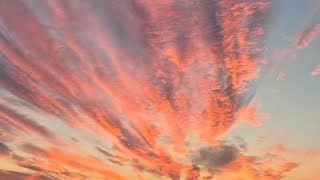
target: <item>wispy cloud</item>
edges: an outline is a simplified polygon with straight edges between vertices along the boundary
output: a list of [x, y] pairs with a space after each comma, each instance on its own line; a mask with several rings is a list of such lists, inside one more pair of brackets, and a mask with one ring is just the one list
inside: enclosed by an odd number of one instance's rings
[[320, 34], [320, 24], [312, 24], [312, 25], [306, 28], [306, 30], [305, 30], [299, 35], [297, 40], [296, 45], [297, 48], [301, 48], [305, 47], [311, 43], [311, 42], [318, 34], [319, 32]]
[[284, 79], [284, 78], [287, 74], [287, 72], [285, 71], [281, 71], [277, 77], [276, 80], [279, 80], [277, 81], [282, 80]]
[[310, 74], [310, 76], [319, 76], [320, 74], [320, 65], [318, 65]]
[[307, 19], [307, 24], [304, 28], [304, 29], [298, 36], [296, 40], [296, 45], [295, 43], [296, 48], [303, 48], [309, 45], [316, 37], [320, 31], [320, 4], [315, 2], [314, 7], [317, 8], [313, 11], [311, 11], [310, 18], [311, 19]]
[[44, 175], [29, 175], [31, 174], [17, 172], [11, 171], [0, 170], [0, 178], [3, 179], [29, 179], [46, 180], [56, 180], [56, 178], [49, 177]]
[[266, 147], [262, 148], [263, 151], [275, 154], [284, 154], [293, 156], [298, 157], [304, 157], [302, 158], [310, 157], [315, 158], [320, 157], [320, 150], [316, 149], [305, 150], [301, 150], [297, 148], [288, 147], [283, 144], [276, 144]]

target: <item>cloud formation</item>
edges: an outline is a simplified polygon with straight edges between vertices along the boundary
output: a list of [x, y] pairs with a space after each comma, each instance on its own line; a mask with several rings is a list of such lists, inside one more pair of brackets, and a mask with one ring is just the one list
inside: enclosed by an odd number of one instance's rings
[[303, 31], [297, 36], [295, 47], [298, 48], [303, 48], [309, 45], [316, 37], [320, 31], [320, 7], [319, 9], [320, 4], [319, 3], [315, 3], [314, 5], [317, 9], [315, 11], [311, 11], [311, 16], [310, 20], [307, 20], [307, 24]]
[[320, 65], [318, 65], [310, 74], [310, 76], [319, 76], [320, 74]]
[[0, 154], [1, 156], [5, 156], [9, 155], [11, 151], [7, 146], [6, 144], [0, 141]]
[[320, 24], [313, 24], [306, 28], [306, 30], [302, 33], [300, 34], [297, 40], [296, 45], [297, 48], [301, 48], [305, 47], [317, 36], [320, 31]]
[[221, 145], [223, 146], [213, 147], [205, 147], [199, 150], [198, 154], [192, 156], [193, 160], [192, 161], [194, 165], [198, 166], [202, 166], [206, 167], [209, 171], [213, 172], [215, 171], [219, 171], [221, 167], [233, 161], [236, 157], [238, 153], [238, 149], [236, 147], [228, 145]]
[[[270, 3], [262, 0], [242, 0], [164, 1], [160, 0], [106, 1], [49, 1], [31, 0], [27, 1], [0, 1], [0, 8], [0, 93], [0, 132], [6, 132], [0, 145], [1, 154], [10, 155], [10, 162], [33, 172], [29, 174], [1, 170], [1, 177], [18, 178], [32, 177], [58, 179], [127, 179], [131, 177], [143, 179], [146, 172], [156, 177], [165, 177], [177, 180], [186, 172], [186, 179], [204, 179], [203, 173], [225, 175], [240, 171], [248, 177], [267, 177], [256, 173], [257, 169], [268, 169], [257, 157], [246, 156], [241, 153], [246, 147], [239, 149], [232, 145], [219, 144], [218, 138], [227, 132], [240, 120], [256, 125], [266, 116], [256, 115], [257, 107], [255, 103], [251, 103], [264, 61], [263, 54], [265, 47], [265, 13]], [[291, 166], [279, 171], [265, 173], [276, 178], [291, 170]], [[121, 173], [121, 168], [134, 168], [129, 176]], [[197, 147], [200, 143], [202, 148], [195, 151], [190, 158], [183, 158]], [[6, 147], [7, 142], [19, 151], [13, 153]], [[67, 140], [71, 136], [79, 136], [77, 141]], [[196, 142], [187, 143], [192, 136]], [[61, 133], [64, 128], [69, 133]], [[286, 162], [279, 164], [286, 166]]]

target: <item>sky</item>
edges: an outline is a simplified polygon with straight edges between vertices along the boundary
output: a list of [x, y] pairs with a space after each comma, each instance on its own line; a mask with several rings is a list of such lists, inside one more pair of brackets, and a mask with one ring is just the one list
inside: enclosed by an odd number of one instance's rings
[[320, 180], [320, 108], [320, 51], [320, 2], [316, 0], [205, 0], [198, 1], [188, 0], [76, 0], [72, 1], [12, 0], [0, 0], [0, 180], [180, 180]]

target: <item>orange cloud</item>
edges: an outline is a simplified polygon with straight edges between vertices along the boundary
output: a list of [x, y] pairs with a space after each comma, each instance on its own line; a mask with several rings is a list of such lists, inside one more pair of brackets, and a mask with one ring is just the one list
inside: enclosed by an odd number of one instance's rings
[[[38, 148], [35, 142], [23, 142], [30, 144], [22, 147], [14, 145], [16, 149], [38, 157], [34, 159], [24, 155], [11, 156], [13, 162], [31, 170], [51, 175], [60, 179], [67, 176], [81, 179], [83, 174], [87, 178], [99, 176], [103, 178], [126, 179], [114, 170], [109, 165], [134, 167], [136, 176], [142, 178], [144, 171], [178, 180], [184, 170], [188, 179], [200, 179], [203, 169], [194, 166], [191, 159], [182, 159], [194, 148], [192, 143], [187, 142], [193, 135], [196, 142], [212, 148], [218, 144], [218, 138], [231, 129], [239, 119], [256, 125], [265, 117], [256, 115], [257, 107], [252, 101], [255, 83], [260, 79], [261, 68], [264, 64], [263, 58], [265, 34], [264, 19], [269, 3], [259, 0], [254, 2], [238, 0], [234, 1], [223, 0], [175, 3], [171, 1], [159, 1], [136, 0], [134, 1], [83, 1], [76, 4], [57, 1], [52, 2], [10, 1], [6, 5], [0, 4], [1, 21], [0, 26], [0, 85], [13, 97], [20, 101], [6, 100], [15, 109], [0, 105], [0, 123], [7, 125], [0, 130], [11, 129], [12, 144], [20, 138], [26, 140], [21, 134], [35, 134], [45, 138], [52, 147], [58, 146], [51, 139], [62, 138], [66, 146], [60, 146], [61, 149], [46, 147]], [[81, 135], [78, 140], [85, 147], [72, 147], [58, 129], [48, 128], [39, 121], [51, 122], [59, 121], [58, 128], [63, 124], [73, 136]], [[199, 165], [207, 166], [212, 165], [212, 161], [221, 163], [215, 168], [220, 169], [238, 157], [234, 154], [231, 159], [224, 161], [223, 157], [214, 157], [210, 162], [202, 160], [196, 161]], [[69, 152], [78, 149], [87, 148], [104, 155], [105, 161], [89, 155]], [[19, 113], [21, 104], [34, 114], [41, 113], [45, 115], [38, 118]], [[207, 153], [224, 155], [224, 149], [209, 149]], [[99, 142], [95, 140], [109, 144], [108, 150], [96, 147]], [[64, 168], [76, 171], [63, 171]]]
[[70, 168], [75, 169], [83, 173], [87, 173], [92, 175], [97, 173], [106, 178], [120, 179], [125, 179], [125, 177], [124, 177], [110, 169], [106, 163], [96, 158], [89, 156], [78, 154], [74, 154], [62, 152], [56, 149], [52, 149], [44, 150], [39, 148], [32, 145], [26, 145], [22, 148], [27, 152], [30, 153], [39, 157], [47, 159], [51, 161], [51, 165], [55, 164], [59, 164]]
[[263, 158], [259, 158], [247, 156], [239, 156], [237, 159], [222, 169], [221, 173], [216, 174], [215, 178], [220, 179], [218, 178], [225, 179], [232, 179], [239, 180], [244, 179], [253, 180], [257, 179], [276, 180], [283, 178], [285, 174], [296, 168], [298, 165], [297, 163], [285, 160], [276, 156], [267, 157]]

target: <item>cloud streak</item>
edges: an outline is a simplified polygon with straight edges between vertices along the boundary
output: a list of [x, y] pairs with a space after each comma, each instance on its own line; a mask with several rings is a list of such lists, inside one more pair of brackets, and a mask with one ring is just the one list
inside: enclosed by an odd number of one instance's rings
[[318, 8], [314, 11], [311, 11], [311, 16], [310, 20], [306, 21], [309, 23], [307, 25], [302, 32], [298, 35], [295, 46], [297, 48], [303, 48], [309, 45], [316, 37], [320, 31], [320, 14], [319, 3], [315, 3], [315, 7]]
[[302, 48], [308, 46], [311, 42], [318, 34], [320, 31], [320, 24], [312, 24], [311, 26], [307, 27], [305, 31], [299, 35], [299, 36], [296, 43], [296, 47], [298, 48]]
[[318, 65], [310, 74], [310, 76], [319, 76], [320, 74], [320, 65]]

